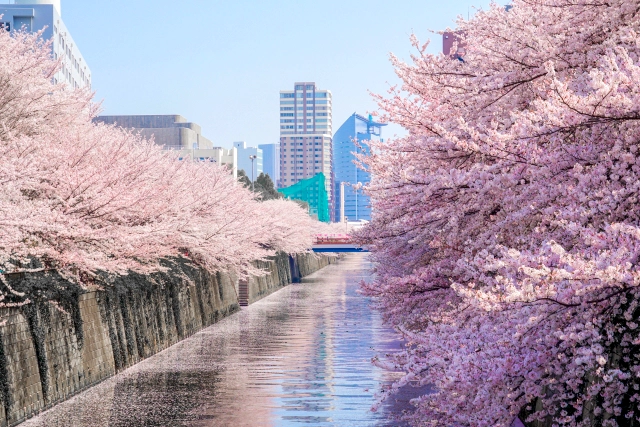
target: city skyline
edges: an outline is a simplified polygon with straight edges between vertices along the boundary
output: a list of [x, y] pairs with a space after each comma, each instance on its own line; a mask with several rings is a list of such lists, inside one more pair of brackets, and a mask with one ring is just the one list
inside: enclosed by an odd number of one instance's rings
[[[376, 107], [368, 92], [385, 93], [389, 83], [396, 83], [393, 68], [387, 59], [390, 51], [405, 59], [412, 53], [408, 39], [413, 30], [422, 41], [431, 38], [430, 52], [440, 52], [441, 37], [428, 31], [453, 27], [456, 15], [467, 15], [472, 5], [487, 8], [488, 0], [461, 0], [447, 3], [403, 1], [392, 8], [381, 1], [369, 2], [365, 8], [355, 2], [326, 1], [321, 4], [287, 1], [255, 2], [185, 1], [178, 7], [164, 0], [152, 2], [128, 2], [117, 0], [108, 3], [62, 0], [63, 18], [92, 70], [92, 89], [96, 91], [96, 101], [102, 101], [103, 115], [148, 115], [181, 114], [200, 124], [216, 145], [231, 148], [234, 141], [246, 141], [251, 146], [278, 142], [278, 91], [296, 81], [314, 81], [321, 87], [331, 89], [334, 96], [334, 115], [340, 123], [356, 111], [368, 114]], [[391, 124], [385, 131], [388, 138], [403, 130]], [[295, 54], [296, 64], [290, 67], [284, 59]]]

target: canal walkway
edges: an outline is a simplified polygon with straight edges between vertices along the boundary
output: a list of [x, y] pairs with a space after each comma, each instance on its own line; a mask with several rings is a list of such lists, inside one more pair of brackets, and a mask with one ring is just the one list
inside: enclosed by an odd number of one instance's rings
[[158, 427], [196, 426], [200, 427], [255, 426], [399, 426], [398, 422], [388, 420], [389, 414], [398, 412], [407, 403], [388, 404], [376, 413], [370, 411], [375, 393], [382, 384], [389, 384], [397, 374], [383, 371], [369, 363], [372, 356], [399, 348], [398, 336], [383, 325], [379, 314], [371, 309], [369, 300], [358, 293], [359, 281], [370, 278], [371, 267], [366, 254], [350, 254], [337, 264], [329, 266], [304, 279], [302, 283], [289, 286], [150, 358], [26, 422], [20, 427]]

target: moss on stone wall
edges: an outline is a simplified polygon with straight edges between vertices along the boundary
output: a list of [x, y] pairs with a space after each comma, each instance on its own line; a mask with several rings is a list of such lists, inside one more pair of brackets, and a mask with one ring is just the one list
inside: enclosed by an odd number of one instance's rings
[[4, 349], [4, 341], [0, 335], [0, 396], [5, 414], [10, 412], [12, 404], [12, 399], [9, 386], [9, 381], [7, 368], [8, 364], [7, 358]]
[[50, 400], [49, 395], [49, 386], [50, 382], [46, 349], [45, 346], [45, 328], [50, 322], [50, 317], [47, 309], [43, 309], [43, 304], [39, 302], [34, 302], [20, 308], [28, 321], [29, 327], [35, 350], [38, 370], [45, 404], [48, 404]]

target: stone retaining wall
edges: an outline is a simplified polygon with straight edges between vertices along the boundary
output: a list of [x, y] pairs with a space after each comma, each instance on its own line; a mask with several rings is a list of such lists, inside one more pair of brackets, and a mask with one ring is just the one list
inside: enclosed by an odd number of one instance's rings
[[[102, 291], [83, 293], [55, 274], [22, 276], [10, 279], [15, 290], [64, 288], [63, 297], [55, 304], [37, 300], [22, 308], [0, 309], [0, 375], [0, 427], [13, 426], [136, 363], [172, 345], [238, 310], [237, 279], [231, 275], [222, 273], [213, 274], [185, 264], [174, 263], [170, 272], [148, 276], [130, 275]], [[270, 272], [266, 275], [249, 279], [249, 302], [256, 301], [293, 281], [291, 266], [306, 275], [334, 261], [335, 257], [318, 256], [307, 254], [290, 257], [283, 254], [270, 261], [262, 262], [258, 265]]]
[[291, 283], [295, 283], [299, 282], [300, 277], [304, 277], [336, 261], [338, 257], [332, 256], [321, 256], [310, 254], [302, 254], [290, 256], [284, 254], [275, 258], [274, 261], [255, 263], [259, 267], [270, 272], [268, 275], [259, 277], [250, 277], [248, 284], [249, 293], [248, 298], [249, 305], [250, 304], [266, 296]]

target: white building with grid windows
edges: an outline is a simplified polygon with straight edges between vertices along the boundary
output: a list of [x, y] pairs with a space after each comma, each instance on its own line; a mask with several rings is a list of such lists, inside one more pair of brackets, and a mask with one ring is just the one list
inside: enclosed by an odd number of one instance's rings
[[14, 31], [21, 30], [29, 32], [35, 32], [43, 30], [42, 37], [47, 40], [52, 40], [52, 58], [61, 60], [61, 68], [54, 78], [54, 83], [65, 83], [72, 88], [91, 87], [91, 71], [61, 18], [61, 9], [60, 0], [17, 0], [10, 4], [0, 4], [0, 29], [7, 31]]
[[330, 90], [319, 90], [314, 82], [297, 82], [291, 91], [280, 91], [280, 187], [288, 187], [304, 179], [310, 178], [319, 173], [323, 173], [325, 177], [330, 207], [333, 203], [332, 186], [332, 95]]

